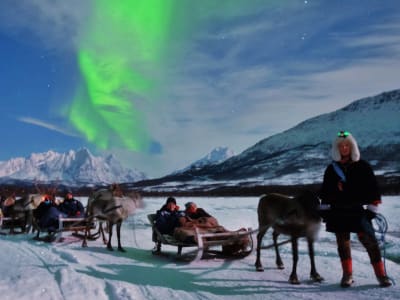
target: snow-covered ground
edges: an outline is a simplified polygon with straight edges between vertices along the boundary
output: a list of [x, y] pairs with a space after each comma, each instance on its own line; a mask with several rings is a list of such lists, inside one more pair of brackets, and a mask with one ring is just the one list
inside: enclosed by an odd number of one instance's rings
[[[89, 248], [82, 248], [80, 241], [67, 235], [64, 242], [51, 244], [32, 240], [33, 235], [0, 236], [0, 291], [1, 299], [18, 299], [22, 300], [43, 299], [206, 299], [371, 299], [398, 299], [400, 292], [398, 284], [388, 288], [379, 288], [365, 251], [353, 235], [353, 264], [355, 284], [352, 288], [342, 289], [338, 284], [341, 277], [341, 269], [333, 236], [322, 228], [316, 246], [316, 262], [318, 271], [326, 280], [321, 284], [310, 282], [309, 277], [310, 266], [305, 241], [300, 241], [300, 255], [298, 273], [302, 285], [292, 285], [288, 283], [291, 266], [291, 256], [290, 245], [281, 246], [283, 259], [287, 269], [279, 270], [275, 268], [275, 257], [273, 249], [263, 250], [262, 255], [265, 272], [256, 272], [254, 267], [255, 252], [240, 260], [211, 259], [194, 262], [189, 259], [179, 259], [175, 257], [176, 247], [163, 246], [166, 256], [152, 256], [151, 228], [147, 220], [147, 214], [155, 212], [164, 202], [166, 198], [145, 198], [146, 206], [126, 221], [123, 226], [122, 241], [127, 253], [108, 251], [100, 240], [89, 242]], [[230, 197], [220, 198], [178, 198], [177, 202], [182, 207], [186, 201], [194, 201], [213, 215], [227, 228], [232, 230], [244, 227], [257, 228], [257, 198]], [[383, 197], [381, 211], [387, 218], [390, 230], [386, 236], [386, 265], [389, 276], [397, 283], [400, 279], [400, 196]], [[270, 245], [269, 234], [263, 243]], [[184, 255], [192, 250], [185, 248]], [[113, 237], [113, 245], [117, 244]]]

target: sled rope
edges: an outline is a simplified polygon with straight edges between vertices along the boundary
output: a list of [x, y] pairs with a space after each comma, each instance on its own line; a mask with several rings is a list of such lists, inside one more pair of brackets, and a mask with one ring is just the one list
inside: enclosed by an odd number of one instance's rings
[[[374, 227], [374, 231], [378, 233], [381, 236], [378, 240], [382, 253], [383, 260], [385, 272], [387, 274], [386, 267], [386, 249], [385, 236], [387, 232], [388, 228], [388, 224], [386, 219], [382, 214], [378, 213], [377, 213], [375, 218], [373, 219]], [[395, 282], [393, 278], [387, 275], [394, 285], [395, 285]]]
[[135, 226], [136, 227], [134, 215], [132, 215], [133, 222], [132, 223], [133, 228], [132, 233], [135, 245], [138, 248], [140, 248], [138, 243], [136, 234], [136, 230]]

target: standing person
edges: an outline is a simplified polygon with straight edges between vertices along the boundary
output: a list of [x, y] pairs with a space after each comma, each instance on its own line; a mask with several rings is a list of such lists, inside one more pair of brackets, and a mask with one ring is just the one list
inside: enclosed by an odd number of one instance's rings
[[[346, 131], [340, 131], [333, 142], [332, 149], [332, 154], [333, 162], [326, 168], [320, 193], [322, 204], [330, 207], [329, 211], [323, 216], [327, 231], [335, 233], [337, 242], [338, 252], [341, 262], [343, 273], [340, 285], [343, 287], [350, 287], [354, 281], [352, 275], [352, 262], [350, 240], [350, 233], [356, 233], [360, 242], [365, 248], [368, 254], [380, 287], [387, 287], [391, 285], [391, 282], [386, 274], [377, 240], [372, 227], [371, 220], [376, 215], [381, 198], [376, 178], [370, 165], [364, 160], [360, 159], [360, 152], [356, 141], [352, 135]], [[367, 210], [364, 209], [364, 205], [367, 205]]]
[[73, 197], [73, 192], [68, 190], [66, 193], [65, 197], [63, 202], [59, 204], [58, 209], [69, 217], [74, 217], [83, 218], [85, 217], [84, 208], [83, 204], [78, 200]]

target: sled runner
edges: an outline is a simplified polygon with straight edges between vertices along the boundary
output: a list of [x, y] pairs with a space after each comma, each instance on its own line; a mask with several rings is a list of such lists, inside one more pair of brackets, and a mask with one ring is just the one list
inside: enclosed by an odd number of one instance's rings
[[[83, 238], [85, 231], [87, 228], [87, 220], [83, 218], [65, 218], [59, 217], [58, 227], [56, 231], [57, 234], [54, 242], [58, 242], [63, 240], [62, 236], [63, 232], [72, 232], [72, 235]], [[98, 227], [97, 231], [93, 233], [89, 232], [88, 238], [92, 240], [96, 240], [100, 235], [102, 230], [96, 219], [90, 223], [89, 229], [92, 230], [96, 229]]]
[[[14, 234], [24, 233], [28, 231], [28, 227], [30, 229], [25, 219], [21, 217], [20, 218], [16, 218], [0, 216], [0, 233], [1, 235]], [[19, 231], [15, 231], [15, 228], [19, 228]]]
[[0, 216], [0, 234], [5, 235], [8, 233], [4, 232], [3, 233], [3, 229], [9, 229], [10, 225], [9, 227], [9, 222], [13, 221], [12, 220], [11, 218], [7, 217]]
[[237, 231], [226, 231], [222, 232], [219, 230], [223, 226], [218, 226], [215, 228], [197, 228], [191, 229], [194, 235], [193, 237], [182, 239], [178, 239], [176, 233], [174, 236], [167, 234], [162, 234], [155, 225], [155, 220], [156, 214], [149, 214], [148, 219], [152, 227], [153, 233], [153, 240], [155, 243], [155, 247], [153, 250], [153, 254], [161, 254], [161, 246], [164, 245], [175, 246], [178, 248], [177, 253], [178, 257], [182, 255], [182, 249], [185, 247], [189, 247], [196, 248], [197, 253], [196, 254], [195, 260], [199, 260], [203, 258], [207, 255], [212, 255], [227, 258], [241, 258], [245, 257], [251, 253], [253, 249], [253, 242], [252, 235], [253, 231], [250, 229], [241, 229]]
[[[58, 219], [58, 226], [49, 228], [42, 228], [36, 223], [34, 227], [37, 232], [34, 238], [36, 240], [48, 242], [59, 242], [63, 241], [63, 232], [72, 232], [72, 235], [83, 239], [88, 224], [88, 220], [84, 218], [62, 217], [60, 216]], [[100, 225], [97, 220], [92, 220], [89, 226], [89, 234], [88, 238], [92, 240], [96, 240], [100, 235], [103, 229]], [[43, 232], [47, 232], [46, 236], [42, 237], [39, 235]], [[90, 231], [95, 230], [95, 233]]]

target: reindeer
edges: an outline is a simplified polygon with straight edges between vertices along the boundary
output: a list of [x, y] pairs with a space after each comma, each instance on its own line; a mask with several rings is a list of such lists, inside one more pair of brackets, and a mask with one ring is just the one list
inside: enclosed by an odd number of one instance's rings
[[[90, 224], [96, 219], [100, 220], [107, 221], [109, 237], [108, 235], [107, 249], [113, 252], [113, 248], [111, 244], [113, 224], [117, 224], [117, 228], [118, 250], [125, 253], [125, 249], [121, 245], [120, 233], [122, 222], [130, 215], [134, 213], [137, 208], [143, 207], [143, 201], [141, 197], [137, 192], [129, 196], [123, 196], [119, 189], [117, 194], [116, 190], [109, 190], [103, 189], [95, 192], [89, 197], [87, 207], [87, 219], [86, 221], [87, 225], [82, 246], [83, 247], [87, 247], [87, 240], [90, 228]], [[103, 240], [106, 244], [104, 233], [101, 228], [101, 223], [99, 225], [103, 235]]]
[[276, 253], [276, 262], [278, 269], [283, 269], [284, 267], [279, 251], [277, 240], [280, 234], [289, 235], [292, 246], [293, 263], [291, 272], [289, 282], [293, 284], [300, 284], [297, 274], [298, 250], [298, 237], [306, 237], [308, 244], [309, 255], [311, 264], [311, 270], [310, 275], [312, 280], [316, 282], [320, 282], [324, 280], [318, 273], [315, 266], [313, 243], [316, 237], [320, 227], [321, 219], [318, 211], [320, 202], [318, 198], [310, 192], [306, 192], [294, 198], [285, 195], [273, 193], [261, 196], [258, 206], [258, 215], [259, 231], [257, 236], [256, 260], [255, 265], [257, 271], [264, 271], [260, 258], [260, 251], [263, 237], [269, 228], [272, 227], [273, 231], [272, 235], [274, 248]]
[[27, 194], [17, 200], [15, 194], [14, 194], [6, 198], [4, 202], [5, 216], [11, 218], [10, 227], [10, 234], [15, 234], [15, 227], [19, 225], [21, 228], [21, 233], [29, 233], [31, 229], [34, 222], [33, 219], [33, 210], [37, 208], [42, 200], [42, 194]]

